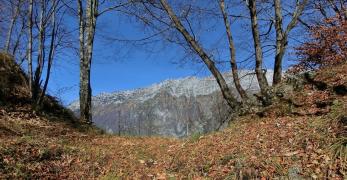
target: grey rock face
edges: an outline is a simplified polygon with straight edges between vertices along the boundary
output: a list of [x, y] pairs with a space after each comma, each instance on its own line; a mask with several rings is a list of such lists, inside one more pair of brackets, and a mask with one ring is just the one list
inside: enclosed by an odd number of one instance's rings
[[[159, 136], [164, 136], [183, 137], [197, 132], [206, 133], [214, 130], [229, 117], [231, 111], [222, 97], [221, 93], [217, 84], [213, 77], [200, 78], [194, 77], [188, 77], [183, 79], [169, 80], [144, 88], [134, 90], [111, 93], [104, 93], [92, 98], [93, 104], [93, 123], [107, 132], [115, 134]], [[259, 88], [257, 84], [254, 75], [247, 75], [250, 71], [243, 71], [240, 76], [245, 75], [241, 82], [244, 88], [250, 93], [256, 92]], [[79, 102], [77, 101], [68, 106], [76, 113], [79, 109]], [[225, 73], [225, 77], [229, 85], [233, 88], [233, 84], [231, 75]], [[268, 73], [270, 78], [272, 73]], [[236, 95], [236, 90], [233, 89]]]

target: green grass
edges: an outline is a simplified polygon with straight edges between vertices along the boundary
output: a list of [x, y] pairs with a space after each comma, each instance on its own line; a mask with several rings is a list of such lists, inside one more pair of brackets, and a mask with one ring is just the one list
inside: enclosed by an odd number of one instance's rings
[[189, 138], [189, 142], [193, 143], [199, 141], [199, 139], [204, 135], [200, 132], [195, 132], [197, 133], [193, 133]]
[[[337, 142], [335, 143], [331, 146], [331, 150], [333, 151], [335, 158], [338, 158], [344, 162], [346, 162], [347, 164], [347, 137], [340, 137], [342, 138], [338, 138]], [[345, 167], [346, 169], [347, 167], [347, 166]]]

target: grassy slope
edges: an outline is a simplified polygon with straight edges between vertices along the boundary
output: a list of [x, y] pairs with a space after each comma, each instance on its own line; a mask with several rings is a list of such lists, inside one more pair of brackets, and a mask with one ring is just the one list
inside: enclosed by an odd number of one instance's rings
[[347, 85], [347, 65], [335, 68], [323, 70], [318, 73], [316, 79], [328, 83], [328, 89], [323, 91], [317, 90], [310, 85], [306, 85], [305, 90], [291, 95], [298, 107], [282, 103], [277, 103], [264, 111], [264, 117], [260, 117], [254, 114], [244, 116], [233, 122], [226, 130], [203, 136], [195, 136], [185, 140], [158, 138], [120, 137], [101, 134], [92, 128], [78, 126], [77, 128], [68, 123], [64, 123], [63, 119], [39, 116], [30, 112], [27, 107], [4, 108], [0, 107], [0, 178], [68, 178], [72, 179], [93, 178], [114, 179], [118, 177], [127, 177], [135, 179], [165, 179], [178, 177], [197, 178], [225, 178], [234, 179], [242, 177], [251, 177], [255, 178], [268, 177], [294, 177], [316, 178], [321, 179], [325, 177], [340, 179], [346, 174], [347, 162], [343, 159], [347, 149], [346, 144], [335, 144], [346, 136], [340, 119], [347, 113], [347, 96], [335, 95], [331, 89], [340, 84]]

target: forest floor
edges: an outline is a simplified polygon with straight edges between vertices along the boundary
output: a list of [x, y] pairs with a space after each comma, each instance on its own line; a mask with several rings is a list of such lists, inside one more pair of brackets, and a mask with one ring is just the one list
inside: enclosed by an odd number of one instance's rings
[[196, 135], [182, 140], [156, 137], [134, 137], [116, 136], [103, 134], [96, 129], [67, 122], [63, 119], [48, 115], [44, 116], [33, 113], [27, 105], [17, 105], [11, 108], [0, 107], [0, 179], [124, 179], [259, 179], [278, 178], [301, 179], [343, 179], [347, 177], [347, 138], [346, 134], [347, 116], [347, 97], [346, 93], [347, 81], [347, 64], [331, 69], [324, 69], [317, 73], [314, 80], [325, 83], [325, 88], [319, 88], [307, 83], [301, 92], [295, 92], [291, 95], [292, 103], [286, 103], [279, 101], [261, 112], [242, 116], [235, 120], [225, 130], [204, 135]]

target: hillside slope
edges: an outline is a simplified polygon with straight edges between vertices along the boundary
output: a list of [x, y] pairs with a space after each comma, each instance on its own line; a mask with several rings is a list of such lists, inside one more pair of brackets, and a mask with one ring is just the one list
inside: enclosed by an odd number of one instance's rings
[[222, 131], [204, 135], [197, 134], [182, 140], [154, 137], [136, 137], [114, 136], [102, 134], [94, 128], [75, 123], [67, 122], [65, 117], [33, 113], [27, 105], [14, 103], [10, 106], [0, 106], [0, 179], [43, 179], [92, 179], [115, 179], [119, 178], [140, 179], [179, 179], [183, 178], [194, 179], [245, 179], [256, 178], [260, 179], [271, 178], [310, 179], [346, 179], [347, 157], [346, 136], [347, 98], [346, 94], [347, 80], [347, 64], [341, 66], [322, 70], [316, 73], [307, 75], [305, 83], [297, 92], [284, 85], [278, 89], [285, 89], [284, 94], [280, 95], [275, 104], [270, 107], [262, 109], [256, 113], [243, 116], [232, 122], [229, 127]]

